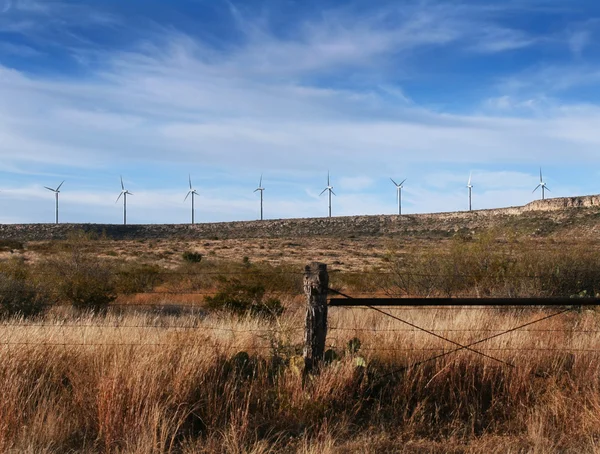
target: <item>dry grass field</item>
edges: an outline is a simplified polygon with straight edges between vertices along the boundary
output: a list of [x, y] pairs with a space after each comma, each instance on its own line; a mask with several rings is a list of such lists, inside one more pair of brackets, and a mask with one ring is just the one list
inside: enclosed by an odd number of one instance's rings
[[[425, 308], [386, 308], [396, 319], [366, 308], [330, 308], [326, 360], [317, 376], [302, 377], [302, 353], [305, 309], [301, 286], [303, 265], [315, 259], [330, 264], [330, 286], [352, 295], [467, 296], [588, 296], [600, 293], [600, 253], [595, 238], [562, 238], [519, 235], [509, 230], [493, 230], [465, 236], [411, 239], [359, 238], [311, 238], [243, 240], [161, 240], [121, 241], [78, 235], [66, 240], [3, 245], [0, 261], [0, 390], [0, 452], [63, 453], [214, 453], [351, 453], [600, 452], [600, 315], [595, 309]], [[494, 335], [498, 336], [459, 352], [451, 341], [465, 345]], [[438, 338], [413, 326], [436, 333]]]
[[[452, 347], [424, 333], [412, 331], [381, 315], [339, 308], [332, 309], [329, 345], [340, 356], [326, 365], [320, 374], [303, 385], [298, 351], [302, 343], [302, 310], [291, 311], [275, 323], [253, 318], [131, 315], [122, 316], [57, 318], [50, 315], [42, 321], [8, 320], [2, 325], [3, 344], [0, 350], [3, 398], [0, 402], [0, 446], [6, 452], [264, 452], [594, 452], [599, 448], [600, 418], [600, 334], [598, 314], [592, 311], [560, 317], [485, 344], [480, 350], [513, 364], [513, 368], [465, 351], [434, 362], [393, 372]], [[535, 319], [548, 312], [495, 312], [488, 310], [434, 310], [393, 311], [415, 323], [463, 343]], [[346, 346], [355, 336], [362, 340], [358, 352]]]

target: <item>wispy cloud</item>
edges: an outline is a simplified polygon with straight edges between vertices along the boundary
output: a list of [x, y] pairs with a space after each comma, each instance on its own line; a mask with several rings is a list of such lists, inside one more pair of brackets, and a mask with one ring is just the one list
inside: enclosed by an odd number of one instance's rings
[[[285, 33], [277, 32], [268, 17], [258, 20], [240, 6], [232, 9], [241, 39], [215, 45], [166, 25], [144, 31], [144, 36], [118, 48], [89, 45], [56, 35], [53, 24], [73, 22], [80, 16], [99, 27], [116, 26], [120, 20], [87, 7], [30, 1], [10, 4], [6, 15], [0, 15], [0, 30], [12, 26], [7, 14], [20, 10], [13, 23], [26, 23], [36, 16], [49, 15], [49, 22], [33, 21], [23, 36], [52, 37], [62, 43], [69, 58], [77, 63], [77, 75], [55, 75], [0, 66], [0, 159], [10, 167], [33, 173], [81, 174], [93, 179], [95, 189], [106, 184], [90, 170], [122, 171], [158, 180], [170, 165], [186, 177], [190, 170], [222, 188], [226, 183], [214, 180], [214, 175], [231, 176], [227, 184], [249, 173], [254, 181], [261, 171], [286, 181], [288, 189], [268, 192], [271, 213], [278, 218], [320, 214], [325, 208], [318, 195], [328, 168], [333, 171], [335, 187], [341, 189], [333, 210], [338, 214], [394, 212], [394, 193], [387, 177], [419, 171], [430, 190], [422, 186], [407, 187], [407, 210], [447, 210], [462, 206], [467, 175], [457, 174], [456, 167], [483, 169], [473, 175], [479, 189], [485, 179], [487, 195], [477, 193], [482, 205], [501, 204], [501, 180], [515, 188], [510, 203], [532, 197], [521, 172], [485, 174], [486, 165], [535, 165], [543, 159], [547, 165], [564, 163], [566, 149], [571, 161], [597, 163], [599, 106], [561, 100], [558, 95], [567, 88], [600, 82], [600, 70], [581, 62], [569, 67], [544, 65], [523, 70], [490, 87], [482, 87], [475, 108], [433, 109], [419, 104], [419, 92], [425, 92], [432, 85], [410, 92], [421, 77], [433, 77], [431, 67], [421, 73], [418, 57], [434, 50], [481, 58], [538, 45], [545, 37], [506, 25], [494, 17], [489, 4], [419, 2], [373, 8], [358, 16], [350, 6], [292, 22]], [[255, 217], [255, 199], [243, 187], [233, 186], [238, 192], [202, 191], [204, 215], [221, 220]], [[156, 222], [168, 215], [185, 222], [187, 210], [178, 192], [143, 190], [141, 184], [133, 203], [140, 210], [140, 219]], [[96, 219], [102, 214], [118, 220], [119, 210], [113, 207], [115, 194], [95, 194], [88, 187], [75, 194], [64, 193], [65, 202]], [[11, 43], [0, 45], [0, 53], [27, 53], [28, 46]], [[28, 187], [12, 196], [36, 198], [39, 187]], [[453, 166], [451, 171], [433, 172], [433, 167]], [[159, 207], [161, 214], [141, 213]], [[385, 180], [385, 189], [378, 188], [379, 179]]]

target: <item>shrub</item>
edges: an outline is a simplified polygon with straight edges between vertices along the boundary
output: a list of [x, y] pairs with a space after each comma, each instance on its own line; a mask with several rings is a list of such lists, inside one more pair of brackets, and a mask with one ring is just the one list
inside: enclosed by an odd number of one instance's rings
[[97, 258], [92, 253], [85, 253], [90, 250], [90, 243], [93, 238], [88, 235], [81, 234], [71, 238], [65, 243], [66, 252], [56, 256], [46, 261], [44, 272], [48, 273], [47, 284], [52, 286], [60, 300], [71, 303], [77, 309], [98, 312], [106, 310], [109, 304], [117, 298], [117, 282], [114, 267], [111, 262]]
[[192, 263], [200, 263], [202, 259], [202, 253], [187, 251], [182, 254], [182, 257], [185, 262]]
[[3, 263], [0, 269], [0, 317], [7, 317], [16, 315], [26, 317], [38, 315], [44, 311], [49, 303], [49, 299], [39, 286], [29, 280], [29, 276], [26, 268], [22, 261], [18, 260]]
[[117, 298], [115, 277], [111, 267], [99, 260], [95, 260], [90, 258], [86, 258], [73, 262], [63, 263], [59, 265], [62, 277], [57, 282], [57, 287], [58, 295], [63, 299], [71, 303], [75, 308], [83, 310], [90, 310], [94, 312], [100, 312], [106, 310], [109, 304]]
[[117, 280], [116, 285], [118, 293], [128, 294], [141, 293], [151, 291], [160, 283], [161, 279], [160, 275], [161, 269], [158, 265], [144, 264], [128, 264], [126, 269], [121, 270], [117, 275]]
[[395, 295], [432, 296], [460, 296], [533, 297], [568, 296], [585, 291], [592, 296], [600, 291], [600, 253], [592, 248], [580, 246], [567, 247], [529, 238], [522, 239], [492, 229], [472, 239], [457, 237], [445, 248], [411, 248], [389, 261], [388, 293]]
[[14, 240], [10, 240], [4, 239], [5, 240], [0, 240], [0, 251], [7, 251], [12, 252], [15, 250], [23, 250], [24, 246], [22, 242]]
[[219, 277], [219, 288], [217, 293], [212, 297], [206, 297], [207, 308], [214, 310], [226, 311], [241, 315], [247, 314], [272, 318], [276, 317], [282, 314], [283, 308], [279, 299], [273, 298], [268, 298], [264, 301], [265, 293], [265, 288], [262, 284], [252, 283], [245, 283], [238, 279], [228, 279], [223, 277]]

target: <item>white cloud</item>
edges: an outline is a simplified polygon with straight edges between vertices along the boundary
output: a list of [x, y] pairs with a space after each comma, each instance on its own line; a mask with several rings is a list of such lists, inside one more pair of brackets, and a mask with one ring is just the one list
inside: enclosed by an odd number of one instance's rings
[[534, 38], [521, 31], [493, 26], [488, 26], [480, 30], [480, 35], [474, 39], [474, 44], [472, 44], [471, 49], [478, 52], [493, 53], [509, 51], [531, 46], [537, 43], [540, 39]]
[[[458, 43], [471, 51], [494, 53], [535, 44], [537, 39], [518, 31], [489, 26], [489, 20], [473, 11], [445, 6], [425, 7], [397, 8], [362, 17], [326, 16], [320, 21], [302, 24], [285, 39], [276, 37], [260, 24], [245, 28], [246, 42], [220, 53], [191, 37], [171, 31], [126, 51], [115, 52], [70, 48], [88, 74], [80, 78], [49, 78], [0, 67], [0, 157], [8, 167], [30, 173], [77, 174], [93, 169], [128, 170], [162, 176], [163, 166], [179, 164], [186, 176], [191, 166], [207, 174], [226, 174], [236, 178], [245, 173], [284, 176], [294, 193], [267, 192], [266, 212], [279, 217], [315, 216], [326, 211], [325, 198], [318, 198], [321, 178], [307, 192], [304, 177], [331, 169], [339, 196], [334, 202], [334, 214], [349, 214], [395, 212], [395, 199], [389, 179], [389, 200], [373, 194], [377, 178], [399, 177], [393, 169], [420, 168], [431, 191], [407, 187], [407, 210], [436, 211], [462, 206], [463, 193], [439, 191], [453, 185], [462, 189], [468, 176], [442, 172], [432, 176], [430, 169], [447, 165], [477, 168], [504, 163], [535, 165], [543, 158], [548, 164], [564, 162], [566, 149], [572, 162], [597, 163], [599, 106], [568, 106], [535, 93], [523, 96], [540, 79], [539, 90], [559, 90], [590, 79], [590, 73], [578, 77], [573, 69], [550, 69], [504, 82], [507, 94], [489, 98], [483, 113], [459, 114], [426, 110], [404, 92], [401, 81], [408, 73], [390, 70], [385, 60], [393, 57], [396, 64], [415, 50]], [[131, 189], [133, 193], [131, 217], [150, 222], [187, 220], [188, 212], [180, 193]], [[237, 192], [205, 192], [199, 202], [199, 220], [254, 219], [257, 205], [251, 193], [241, 199]], [[86, 190], [64, 191], [65, 217], [119, 220], [119, 209], [113, 205], [116, 194]], [[483, 170], [473, 172], [477, 189], [485, 179], [488, 193], [478, 193], [482, 204], [501, 203], [502, 193], [511, 203], [526, 200], [525, 176], [511, 172], [487, 174]], [[305, 77], [350, 69], [381, 75], [371, 90], [314, 85]], [[37, 187], [10, 196], [42, 200]], [[516, 192], [496, 190], [505, 180]], [[96, 180], [93, 187], [105, 187]]]

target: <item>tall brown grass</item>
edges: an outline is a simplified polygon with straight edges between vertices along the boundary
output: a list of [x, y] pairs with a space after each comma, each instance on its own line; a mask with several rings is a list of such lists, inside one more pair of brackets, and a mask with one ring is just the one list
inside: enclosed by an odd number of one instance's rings
[[[466, 351], [396, 373], [391, 372], [454, 346], [379, 314], [362, 310], [331, 308], [328, 347], [335, 350], [339, 358], [325, 365], [320, 374], [303, 383], [296, 355], [302, 343], [303, 312], [301, 307], [276, 320], [211, 315], [205, 318], [158, 316], [146, 314], [60, 317], [51, 313], [39, 320], [10, 319], [2, 322], [0, 352], [0, 451], [145, 453], [150, 452], [257, 452], [502, 452], [595, 451], [600, 433], [600, 320], [595, 311], [568, 314], [477, 346], [484, 351], [516, 366], [509, 367]], [[396, 315], [462, 343], [539, 318], [545, 311], [502, 311], [465, 309], [394, 310]], [[357, 336], [362, 344], [358, 352], [351, 352], [346, 344]]]
[[[51, 304], [42, 316], [11, 309], [0, 320], [0, 452], [63, 453], [212, 453], [489, 452], [600, 452], [600, 315], [594, 310], [572, 311], [479, 344], [473, 348], [493, 358], [465, 349], [432, 361], [428, 359], [457, 348], [453, 343], [414, 328], [418, 326], [465, 345], [555, 313], [552, 309], [410, 308], [385, 309], [407, 324], [369, 309], [330, 308], [326, 360], [317, 376], [304, 377], [301, 370], [304, 315], [300, 271], [247, 261], [183, 263], [169, 270], [147, 263], [95, 257], [94, 239], [75, 235], [47, 257], [30, 264], [20, 261], [0, 263], [0, 274], [17, 303], [29, 294], [34, 302], [76, 303], [89, 295], [106, 294], [120, 306], [108, 301], [107, 311], [85, 312], [95, 304], [74, 304], [75, 309]], [[386, 257], [380, 269], [331, 274], [331, 285], [351, 292], [386, 293], [404, 295], [543, 296], [595, 295], [600, 289], [600, 253], [592, 246], [556, 244], [549, 240], [533, 240], [490, 232], [474, 237], [462, 237], [430, 245], [409, 246]], [[286, 309], [281, 315], [267, 318], [201, 309], [203, 296], [222, 291], [218, 284], [222, 278], [235, 279], [246, 289], [261, 286], [261, 297], [278, 296]], [[191, 303], [194, 311], [150, 311], [139, 304], [150, 302], [160, 308]], [[160, 291], [184, 293], [172, 296]]]

